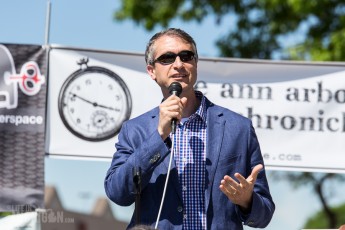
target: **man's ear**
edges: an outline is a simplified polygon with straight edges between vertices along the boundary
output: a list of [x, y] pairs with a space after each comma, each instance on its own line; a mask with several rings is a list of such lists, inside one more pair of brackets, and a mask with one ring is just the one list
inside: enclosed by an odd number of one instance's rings
[[152, 65], [147, 65], [146, 68], [147, 72], [150, 76], [152, 80], [156, 81], [155, 69], [154, 68]]

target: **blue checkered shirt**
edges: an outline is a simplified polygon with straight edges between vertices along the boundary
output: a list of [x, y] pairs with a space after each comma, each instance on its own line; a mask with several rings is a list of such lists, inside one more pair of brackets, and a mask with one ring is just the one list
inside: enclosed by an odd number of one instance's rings
[[206, 155], [206, 142], [207, 138], [206, 127], [206, 107], [205, 98], [201, 92], [196, 91], [196, 96], [201, 102], [200, 106], [196, 112], [186, 119], [182, 119], [181, 123], [177, 127], [175, 136], [174, 159], [177, 167], [182, 194], [184, 208], [183, 219], [183, 229], [196, 229], [201, 230], [206, 229], [205, 198], [204, 196], [205, 192], [205, 177]]

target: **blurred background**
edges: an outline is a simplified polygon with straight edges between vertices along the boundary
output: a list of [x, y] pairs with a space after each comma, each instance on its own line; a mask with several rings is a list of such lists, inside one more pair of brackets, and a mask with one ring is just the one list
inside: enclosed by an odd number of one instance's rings
[[[147, 41], [156, 32], [166, 27], [179, 27], [190, 33], [197, 43], [200, 56], [279, 60], [322, 61], [345, 61], [345, 3], [340, 0], [316, 0], [302, 1], [268, 0], [264, 1], [244, 0], [227, 1], [197, 0], [105, 0], [101, 1], [89, 0], [52, 0], [51, 5], [49, 43], [82, 48], [102, 49], [118, 51], [144, 53]], [[276, 205], [276, 211], [270, 224], [266, 229], [275, 229], [286, 230], [308, 228], [336, 228], [345, 223], [345, 175], [341, 174], [279, 171], [267, 171], [271, 192]], [[79, 220], [73, 224], [66, 224], [63, 229], [93, 229], [89, 219], [101, 222], [106, 219], [118, 226], [124, 226], [131, 218], [133, 207], [120, 207], [110, 202], [105, 196], [103, 183], [105, 174], [110, 164], [110, 160], [92, 160], [45, 157], [46, 202], [51, 208], [59, 207]], [[31, 44], [40, 45], [46, 43], [47, 0], [0, 0], [0, 43]]]

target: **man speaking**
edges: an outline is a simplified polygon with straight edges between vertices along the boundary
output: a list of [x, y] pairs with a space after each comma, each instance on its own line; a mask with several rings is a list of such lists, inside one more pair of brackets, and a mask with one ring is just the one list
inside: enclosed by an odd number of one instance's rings
[[171, 28], [154, 35], [148, 43], [145, 54], [148, 73], [161, 89], [163, 96], [162, 104], [152, 110], [123, 124], [112, 162], [105, 179], [105, 190], [108, 197], [118, 205], [128, 206], [135, 203], [138, 187], [133, 178], [133, 169], [140, 169], [140, 206], [136, 206], [135, 212], [141, 216], [134, 215], [128, 227], [138, 224], [149, 225], [157, 229], [237, 229], [243, 229], [243, 224], [252, 227], [265, 228], [269, 223], [276, 208], [270, 194], [259, 144], [253, 127], [249, 119], [227, 109], [216, 105], [209, 101], [201, 92], [195, 91], [193, 87], [197, 79], [198, 54], [194, 39], [183, 30]]

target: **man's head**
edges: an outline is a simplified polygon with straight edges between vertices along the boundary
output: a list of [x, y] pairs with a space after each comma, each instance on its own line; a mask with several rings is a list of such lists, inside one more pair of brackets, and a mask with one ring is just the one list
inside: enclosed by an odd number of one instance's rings
[[154, 65], [155, 49], [154, 43], [155, 45], [156, 40], [165, 35], [168, 36], [175, 36], [180, 38], [193, 45], [193, 50], [195, 54], [195, 58], [197, 61], [198, 57], [198, 56], [196, 44], [194, 40], [189, 34], [182, 30], [177, 28], [169, 28], [169, 29], [159, 32], [152, 36], [148, 43], [146, 47], [145, 56], [145, 58], [146, 64]]
[[196, 44], [193, 38], [187, 33], [180, 29], [171, 28], [155, 34], [150, 40], [146, 48], [145, 59], [147, 63], [147, 71], [153, 80], [155, 80], [162, 90], [164, 97], [169, 96], [168, 87], [172, 82], [177, 81], [182, 85], [183, 90], [181, 95], [194, 95], [194, 91], [193, 87], [197, 78], [197, 61], [198, 57], [197, 53]]

